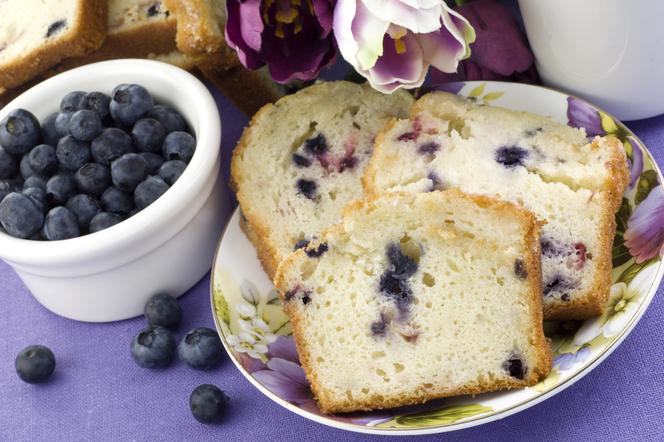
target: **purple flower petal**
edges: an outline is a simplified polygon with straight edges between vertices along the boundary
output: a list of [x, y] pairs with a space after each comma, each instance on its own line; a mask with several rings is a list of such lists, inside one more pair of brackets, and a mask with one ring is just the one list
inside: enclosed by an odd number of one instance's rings
[[631, 255], [635, 257], [636, 264], [644, 262], [664, 252], [664, 190], [661, 184], [652, 189], [648, 195], [635, 209], [628, 221], [627, 225], [628, 227], [624, 235], [625, 241], [625, 245], [628, 249]]
[[[283, 363], [277, 363], [275, 367], [286, 372], [277, 371], [269, 369], [258, 371], [253, 373], [253, 377], [275, 394], [285, 400], [297, 404], [303, 404], [313, 401], [313, 396], [307, 382], [303, 383], [293, 379], [291, 376], [295, 369], [292, 367], [288, 367], [288, 364], [296, 365], [288, 361], [283, 361]], [[274, 359], [269, 362], [276, 361]], [[297, 366], [301, 371], [301, 367]]]
[[257, 371], [262, 370], [266, 368], [265, 364], [262, 361], [252, 358], [246, 354], [242, 353], [235, 352], [236, 357], [239, 359], [240, 363], [249, 373], [253, 373]]
[[588, 137], [593, 137], [597, 135], [604, 135], [605, 132], [601, 125], [601, 120], [598, 111], [582, 100], [575, 97], [569, 96], [567, 100], [568, 104], [567, 114], [569, 126], [577, 128], [584, 128]]
[[235, 50], [242, 64], [249, 69], [257, 69], [264, 65], [257, 52], [248, 45], [244, 40], [242, 34], [242, 16], [240, 10], [242, 5], [239, 0], [228, 0], [226, 4], [227, 6], [227, 15], [228, 19], [225, 29], [225, 37], [229, 46]]
[[560, 355], [559, 355], [554, 358], [553, 365], [558, 367], [560, 370], [565, 371], [570, 369], [574, 366], [575, 362], [575, 353], [565, 353]]
[[417, 35], [417, 38], [421, 45], [425, 56], [430, 64], [442, 72], [450, 73], [457, 72], [458, 62], [465, 50], [465, 46], [454, 37], [450, 31], [443, 27], [435, 32]]
[[267, 362], [267, 367], [272, 370], [280, 373], [290, 378], [292, 382], [296, 382], [305, 385], [309, 385], [304, 371], [302, 367], [298, 364], [279, 358], [274, 358]]
[[245, 0], [239, 7], [239, 13], [241, 20], [241, 29], [240, 29], [242, 38], [250, 48], [257, 52], [261, 50], [262, 35], [264, 28], [260, 10], [261, 0]]
[[632, 161], [628, 160], [630, 168], [630, 178], [629, 187], [632, 188], [635, 186], [639, 178], [643, 171], [644, 162], [643, 161], [643, 153], [639, 144], [633, 137], [629, 136], [628, 135], [627, 140], [632, 147]]
[[292, 336], [283, 336], [279, 335], [275, 341], [269, 345], [268, 356], [270, 359], [275, 358], [279, 358], [299, 364], [299, 357], [296, 350], [295, 342]]
[[388, 90], [392, 85], [400, 83], [412, 85], [423, 82], [426, 72], [424, 64], [423, 66], [422, 50], [419, 43], [412, 33], [409, 33], [401, 39], [407, 48], [402, 54], [397, 53], [393, 39], [386, 34], [384, 35], [383, 44], [383, 56], [379, 58], [374, 67], [369, 72], [373, 84], [380, 86], [388, 86]]

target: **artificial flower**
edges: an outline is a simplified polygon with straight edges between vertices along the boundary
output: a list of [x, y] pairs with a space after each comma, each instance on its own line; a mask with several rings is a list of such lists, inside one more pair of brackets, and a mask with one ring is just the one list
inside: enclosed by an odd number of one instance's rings
[[650, 265], [640, 271], [628, 285], [623, 282], [616, 283], [611, 288], [609, 299], [601, 316], [586, 320], [576, 333], [573, 340], [576, 345], [582, 345], [590, 342], [600, 335], [610, 338], [618, 334], [628, 323], [633, 317], [643, 298], [650, 289], [657, 272], [658, 265]]
[[225, 32], [227, 44], [235, 50], [242, 64], [247, 68], [256, 69], [267, 64], [271, 77], [279, 83], [287, 83], [296, 80], [310, 80], [319, 75], [321, 69], [334, 61], [336, 53], [332, 32], [333, 0], [227, 0], [227, 22]]
[[637, 264], [644, 262], [654, 257], [664, 255], [664, 189], [660, 183], [651, 190], [647, 197], [637, 205], [627, 223], [627, 229], [624, 234], [625, 244], [632, 256], [634, 256]]
[[463, 16], [452, 10], [441, 0], [338, 0], [334, 10], [334, 33], [341, 55], [377, 90], [388, 93], [400, 88], [413, 88], [422, 85], [430, 65], [444, 72], [456, 72], [459, 61], [470, 56], [469, 44], [475, 40], [474, 30]]
[[470, 58], [462, 61], [457, 71], [453, 73], [445, 73], [434, 69], [431, 73], [431, 83], [434, 89], [439, 89], [437, 85], [449, 82], [478, 80], [515, 81], [526, 83], [539, 83], [539, 77], [534, 66], [534, 57], [527, 43], [527, 39], [518, 24], [511, 9], [492, 0], [475, 0], [458, 7], [456, 11], [467, 19], [476, 32], [476, 37]]

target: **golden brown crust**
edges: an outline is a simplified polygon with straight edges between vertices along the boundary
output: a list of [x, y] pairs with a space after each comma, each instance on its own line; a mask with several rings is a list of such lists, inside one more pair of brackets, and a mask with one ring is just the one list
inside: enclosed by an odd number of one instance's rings
[[616, 212], [620, 207], [624, 192], [629, 182], [630, 175], [624, 148], [619, 139], [613, 136], [597, 137], [591, 143], [601, 143], [602, 141], [611, 149], [611, 159], [604, 164], [608, 171], [609, 180], [606, 186], [606, 190], [608, 191], [614, 206], [613, 211]]
[[223, 23], [220, 23], [218, 18], [209, 0], [165, 0], [167, 8], [176, 16], [178, 24], [176, 40], [178, 49], [184, 53], [194, 55], [219, 52], [225, 45], [223, 31]]
[[9, 62], [0, 68], [0, 88], [7, 89], [19, 86], [67, 57], [82, 55], [98, 48], [102, 43], [106, 35], [106, 29], [108, 9], [107, 0], [86, 0], [80, 2], [80, 6], [68, 36], [56, 39], [15, 60]]
[[[525, 248], [524, 263], [529, 283], [529, 306], [532, 316], [532, 333], [529, 340], [536, 352], [536, 367], [528, 371], [527, 376], [522, 380], [512, 378], [494, 379], [490, 381], [474, 382], [458, 389], [440, 388], [422, 388], [409, 395], [387, 396], [388, 395], [375, 396], [368, 400], [339, 400], [321, 385], [311, 362], [311, 354], [301, 326], [300, 312], [290, 302], [286, 301], [285, 293], [289, 288], [286, 284], [286, 271], [302, 259], [306, 259], [305, 250], [300, 249], [292, 253], [281, 262], [274, 278], [274, 283], [278, 290], [286, 313], [290, 318], [294, 338], [300, 361], [322, 412], [327, 414], [357, 411], [364, 411], [424, 403], [430, 400], [466, 394], [478, 394], [493, 391], [530, 386], [542, 380], [549, 374], [552, 364], [552, 353], [543, 331], [541, 285], [541, 270], [539, 230], [541, 224], [530, 211], [512, 203], [481, 195], [468, 195], [455, 188], [432, 193], [452, 195], [468, 200], [483, 208], [487, 208], [516, 217], [523, 227]], [[362, 200], [353, 201], [346, 206], [343, 213], [344, 218], [359, 210], [370, 210], [375, 207], [376, 200], [385, 197], [395, 197], [405, 196], [416, 198], [414, 194], [395, 192], [379, 195], [371, 195]], [[320, 243], [329, 242], [330, 237], [342, 234], [344, 230], [344, 223], [340, 222], [324, 230], [307, 248], [316, 249]]]
[[260, 71], [246, 69], [236, 63], [232, 65], [228, 58], [222, 58], [215, 67], [209, 64], [198, 65], [207, 79], [211, 82], [244, 113], [249, 116], [254, 114], [266, 104], [275, 102], [284, 95], [284, 90], [271, 80], [268, 75]]

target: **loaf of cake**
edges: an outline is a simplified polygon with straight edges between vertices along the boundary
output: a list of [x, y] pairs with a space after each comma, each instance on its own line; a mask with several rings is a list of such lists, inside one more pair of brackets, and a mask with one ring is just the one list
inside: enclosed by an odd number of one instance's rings
[[224, 31], [226, 20], [226, 9], [225, 0], [165, 0], [167, 5], [177, 18], [177, 46], [180, 51], [189, 55], [218, 52], [225, 46]]
[[412, 103], [412, 97], [404, 91], [385, 96], [366, 85], [340, 81], [318, 83], [279, 100], [276, 104], [263, 107], [253, 118], [241, 137], [233, 154], [231, 165], [232, 180], [245, 220], [244, 229], [256, 248], [264, 268], [271, 278], [280, 261], [294, 250], [303, 247], [324, 228], [336, 222], [346, 204], [362, 195], [361, 177], [371, 153], [375, 136], [390, 118], [406, 116]]
[[532, 213], [512, 204], [483, 196], [469, 196], [454, 190], [425, 193], [389, 193], [352, 203], [344, 210], [342, 221], [324, 231], [317, 240], [286, 258], [278, 268], [275, 282], [291, 322], [300, 360], [322, 411], [332, 413], [393, 407], [424, 402], [431, 399], [462, 394], [473, 394], [532, 385], [548, 374], [551, 366], [550, 348], [543, 334], [538, 224]]
[[393, 121], [377, 138], [373, 156], [363, 181], [367, 194], [395, 191], [425, 192], [453, 187], [469, 193], [493, 195], [522, 205], [535, 213], [538, 219], [545, 222], [541, 236], [544, 314], [545, 319], [583, 319], [600, 314], [609, 294], [611, 267], [611, 251], [615, 228], [614, 215], [620, 204], [628, 178], [628, 169], [622, 144], [616, 138], [596, 138], [589, 143], [584, 132], [536, 115], [494, 107], [477, 105], [473, 101], [442, 92], [434, 92], [421, 97], [413, 107], [410, 118]]
[[5, 0], [0, 3], [0, 89], [11, 89], [24, 83], [67, 57], [85, 54], [99, 47], [102, 43], [106, 34], [107, 0], [52, 0], [48, 2], [41, 0]]

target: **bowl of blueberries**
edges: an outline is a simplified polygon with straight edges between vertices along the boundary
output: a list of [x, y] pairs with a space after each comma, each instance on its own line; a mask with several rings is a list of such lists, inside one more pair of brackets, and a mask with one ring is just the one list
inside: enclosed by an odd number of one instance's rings
[[219, 111], [208, 89], [190, 73], [165, 63], [143, 60], [116, 60], [84, 66], [48, 79], [22, 94], [0, 111], [0, 258], [11, 265], [38, 301], [49, 310], [72, 319], [97, 322], [120, 320], [141, 314], [147, 299], [155, 293], [183, 294], [206, 274], [211, 265], [216, 245], [230, 208], [227, 193], [219, 176], [221, 131]]

